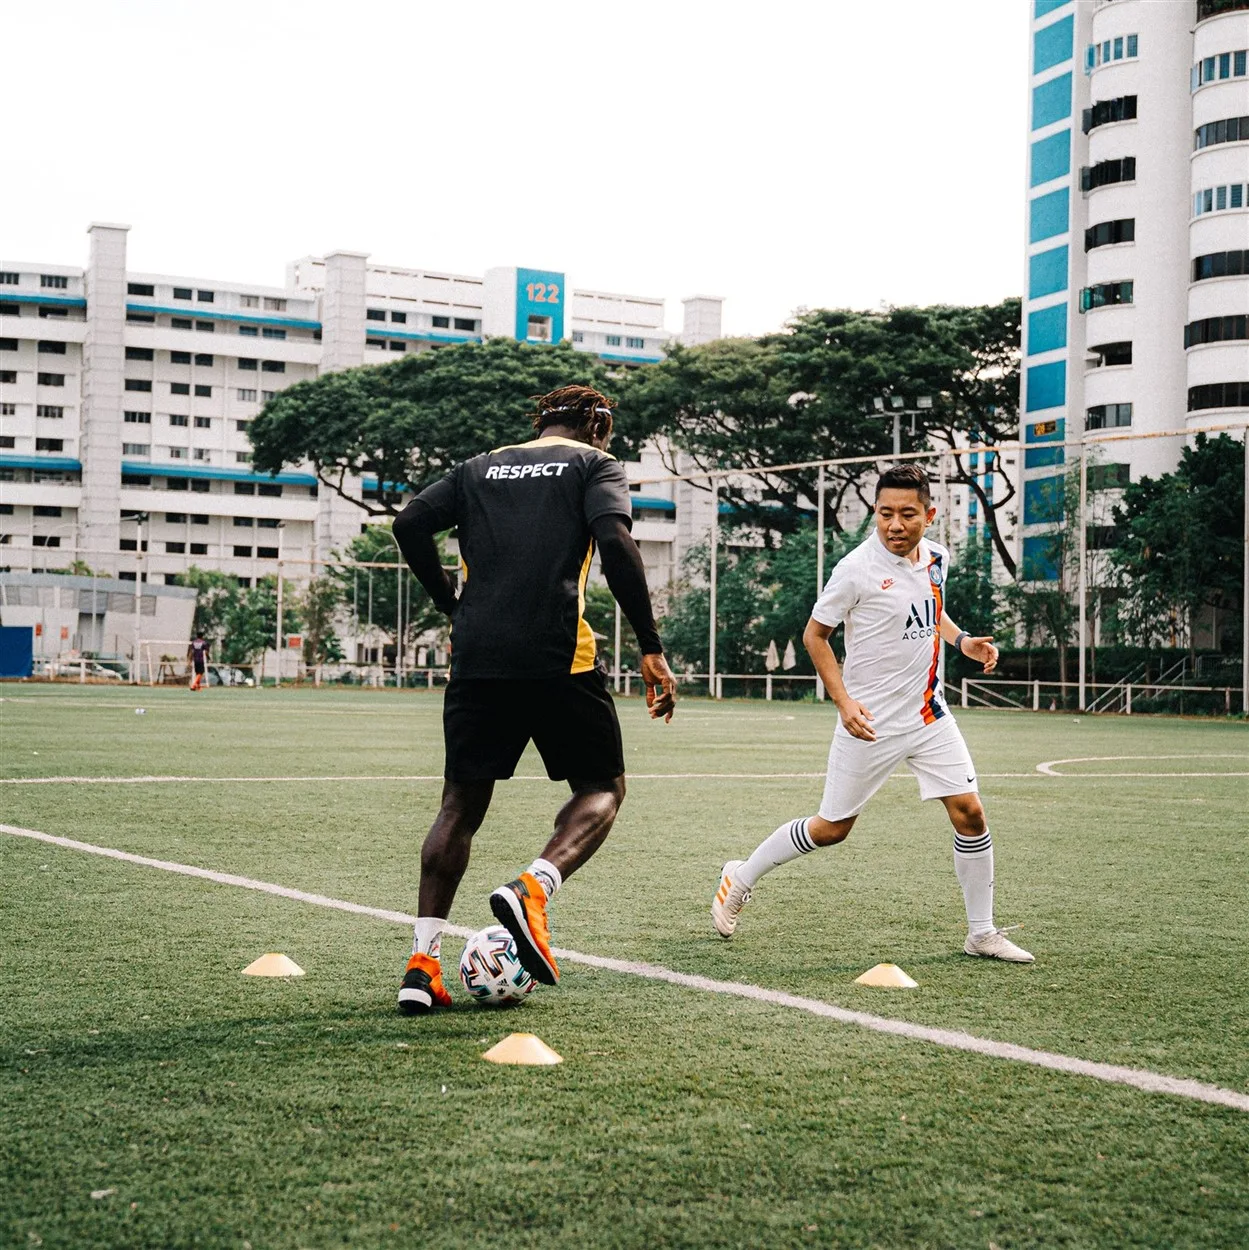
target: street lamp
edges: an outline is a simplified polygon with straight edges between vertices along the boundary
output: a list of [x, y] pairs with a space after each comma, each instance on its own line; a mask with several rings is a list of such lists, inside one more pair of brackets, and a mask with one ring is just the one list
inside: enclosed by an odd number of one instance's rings
[[285, 522], [279, 520], [277, 525], [278, 539], [276, 606], [276, 673], [275, 686], [279, 689], [282, 679], [283, 647], [283, 541]]
[[141, 511], [123, 513], [122, 520], [134, 520], [137, 524], [136, 561], [134, 607], [134, 637], [131, 676], [131, 684], [138, 684], [140, 679], [141, 608], [142, 565], [144, 548], [143, 527], [149, 520], [149, 513]]
[[929, 411], [933, 408], [932, 396], [922, 395], [915, 398], [913, 407], [908, 408], [904, 397], [895, 395], [888, 395], [881, 397], [874, 397], [872, 403], [874, 412], [883, 416], [893, 416], [893, 456], [901, 456], [901, 417], [906, 416], [911, 417], [911, 433], [915, 433], [915, 417], [921, 413]]

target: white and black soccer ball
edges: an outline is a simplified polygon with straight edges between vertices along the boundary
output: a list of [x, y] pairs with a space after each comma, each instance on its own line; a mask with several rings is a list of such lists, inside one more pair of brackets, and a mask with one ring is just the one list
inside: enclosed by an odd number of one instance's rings
[[506, 1005], [522, 1002], [538, 983], [520, 964], [514, 939], [502, 925], [494, 925], [473, 933], [467, 940], [459, 964], [460, 978], [469, 995], [484, 1005]]

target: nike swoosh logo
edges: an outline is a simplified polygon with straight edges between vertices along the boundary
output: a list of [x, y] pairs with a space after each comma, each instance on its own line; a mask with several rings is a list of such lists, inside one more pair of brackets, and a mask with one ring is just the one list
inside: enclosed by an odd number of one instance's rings
[[970, 782], [974, 782], [976, 779], [974, 775], [967, 777], [967, 781]]

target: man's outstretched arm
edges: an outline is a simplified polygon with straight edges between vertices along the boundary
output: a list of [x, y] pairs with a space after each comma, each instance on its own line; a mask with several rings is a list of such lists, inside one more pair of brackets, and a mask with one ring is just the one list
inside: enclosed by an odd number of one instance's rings
[[616, 514], [607, 514], [596, 519], [590, 529], [598, 548], [605, 578], [624, 615], [636, 634], [642, 658], [642, 673], [647, 692], [647, 702], [652, 718], [662, 717], [670, 721], [675, 700], [675, 680], [666, 662], [655, 621], [641, 554], [630, 532], [626, 518]]
[[449, 616], [457, 603], [455, 587], [442, 565], [435, 538], [435, 534], [447, 526], [440, 524], [435, 509], [418, 497], [410, 502], [393, 522], [393, 533], [405, 560], [438, 609]]

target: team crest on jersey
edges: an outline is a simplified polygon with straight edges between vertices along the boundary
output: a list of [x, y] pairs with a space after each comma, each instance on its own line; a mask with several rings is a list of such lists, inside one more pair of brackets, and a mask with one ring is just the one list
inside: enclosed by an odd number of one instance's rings
[[931, 582], [934, 587], [940, 588], [943, 580], [943, 574], [940, 561], [936, 560], [931, 562], [928, 568], [928, 574]]

